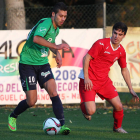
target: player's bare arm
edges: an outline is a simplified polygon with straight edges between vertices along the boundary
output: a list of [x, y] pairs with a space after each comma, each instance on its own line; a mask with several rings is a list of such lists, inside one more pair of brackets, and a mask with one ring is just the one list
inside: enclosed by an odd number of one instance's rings
[[55, 58], [57, 65], [57, 66], [59, 69], [62, 65], [62, 59], [60, 54], [59, 51], [51, 48], [50, 50], [55, 54], [56, 54], [56, 58]]
[[93, 86], [92, 82], [89, 78], [88, 72], [89, 64], [90, 60], [93, 59], [89, 54], [86, 54], [83, 59], [83, 64], [84, 76], [85, 90], [91, 90]]
[[44, 37], [38, 36], [34, 36], [33, 41], [33, 42], [38, 44], [49, 48], [52, 49], [60, 50], [63, 49], [66, 51], [70, 50], [69, 49], [69, 45], [64, 43], [57, 45], [56, 45], [53, 43], [51, 43], [43, 38]]
[[55, 58], [57, 65], [57, 66], [59, 69], [62, 65], [62, 58], [59, 52], [60, 51], [57, 51], [56, 58]]
[[139, 97], [138, 96], [134, 91], [132, 87], [130, 76], [129, 72], [127, 68], [126, 66], [126, 68], [122, 68], [121, 70], [123, 77], [125, 81], [128, 86], [129, 90], [133, 97], [136, 103], [137, 100], [138, 101], [139, 101]]
[[[58, 50], [52, 48], [48, 48], [56, 55], [57, 55]], [[57, 44], [53, 43], [51, 44], [55, 44], [55, 45]]]

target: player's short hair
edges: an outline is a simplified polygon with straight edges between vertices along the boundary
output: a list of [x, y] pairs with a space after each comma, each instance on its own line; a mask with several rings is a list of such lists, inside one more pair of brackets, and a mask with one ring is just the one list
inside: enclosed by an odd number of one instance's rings
[[127, 32], [127, 28], [128, 29], [126, 25], [127, 24], [125, 24], [121, 22], [118, 22], [114, 24], [113, 29], [114, 30], [115, 29], [116, 30], [121, 29], [122, 31], [123, 33], [124, 31], [124, 36]]
[[52, 10], [52, 13], [53, 11], [56, 15], [57, 14], [59, 10], [67, 11], [68, 7], [62, 2], [59, 2], [55, 4]]

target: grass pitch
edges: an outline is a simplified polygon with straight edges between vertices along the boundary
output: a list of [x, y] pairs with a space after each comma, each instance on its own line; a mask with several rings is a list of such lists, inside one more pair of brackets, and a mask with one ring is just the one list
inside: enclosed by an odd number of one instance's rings
[[7, 119], [9, 114], [13, 111], [13, 108], [0, 108], [0, 140], [57, 140], [92, 140], [140, 140], [140, 109], [124, 109], [124, 114], [125, 114], [123, 122], [123, 128], [130, 133], [126, 134], [122, 134], [112, 132], [113, 123], [113, 119], [112, 115], [113, 109], [97, 109], [96, 113], [92, 116], [92, 120], [91, 121], [87, 121], [83, 116], [81, 112], [80, 108], [65, 108], [64, 111], [66, 121], [66, 125], [71, 129], [71, 133], [68, 135], [58, 135], [52, 136], [46, 135], [42, 129], [44, 125], [42, 125], [44, 120], [50, 117], [55, 117], [53, 113], [52, 108], [31, 108], [29, 109], [25, 112], [20, 115], [17, 120], [17, 131], [15, 132], [11, 132], [8, 127]]

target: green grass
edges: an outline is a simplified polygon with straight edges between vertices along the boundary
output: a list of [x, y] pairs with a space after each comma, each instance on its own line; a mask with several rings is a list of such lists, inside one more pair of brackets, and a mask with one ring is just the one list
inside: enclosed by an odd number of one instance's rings
[[71, 129], [71, 133], [70, 134], [65, 136], [63, 135], [58, 135], [52, 136], [46, 135], [42, 129], [42, 125], [44, 120], [50, 117], [54, 117], [54, 115], [52, 111], [52, 108], [31, 108], [26, 111], [19, 116], [17, 122], [17, 131], [15, 132], [11, 132], [8, 127], [7, 124], [7, 119], [8, 115], [12, 112], [13, 108], [0, 108], [0, 140], [57, 140], [92, 140], [140, 140], [140, 109], [125, 109], [124, 111], [125, 117], [124, 115], [123, 128], [130, 133], [126, 134], [122, 134], [112, 132], [113, 120], [112, 113], [112, 109], [97, 109], [96, 113], [92, 116], [92, 120], [88, 121], [83, 117], [81, 112], [79, 108], [65, 108], [64, 110], [66, 122], [66, 125]]

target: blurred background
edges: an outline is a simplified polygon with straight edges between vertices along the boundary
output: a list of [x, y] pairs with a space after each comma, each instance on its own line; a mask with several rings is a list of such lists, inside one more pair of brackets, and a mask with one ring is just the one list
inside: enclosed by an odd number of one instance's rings
[[130, 27], [139, 27], [140, 25], [140, 1], [136, 0], [0, 0], [0, 30], [14, 29], [30, 29], [42, 18], [48, 17], [52, 15], [51, 14], [52, 6], [56, 3], [60, 1], [62, 1], [66, 3], [69, 7], [68, 12], [68, 17], [65, 24], [64, 24], [63, 28], [102, 28], [106, 26], [111, 26], [116, 22], [120, 21], [124, 22]]
[[[1, 79], [0, 86], [0, 98], [1, 104], [17, 104], [18, 100], [24, 99], [24, 93], [19, 97], [18, 92], [22, 93], [19, 77], [18, 71], [18, 67], [19, 55], [26, 40], [27, 35], [30, 29], [42, 18], [50, 17], [52, 8], [55, 3], [62, 1], [68, 6], [68, 16], [56, 41], [58, 43], [67, 42], [71, 47], [71, 51], [73, 51], [75, 58], [69, 56], [69, 61], [65, 58], [63, 61], [63, 68], [59, 71], [62, 75], [64, 81], [60, 80], [63, 83], [58, 83], [58, 89], [60, 84], [64, 86], [67, 78], [67, 85], [71, 86], [72, 81], [77, 88], [70, 93], [75, 101], [71, 101], [74, 103], [79, 103], [78, 78], [77, 78], [80, 70], [82, 67], [81, 61], [79, 61], [95, 41], [100, 38], [106, 37], [110, 37], [112, 32], [112, 27], [116, 22], [120, 21], [125, 23], [129, 27], [127, 35], [122, 42], [127, 54], [127, 62], [130, 73], [131, 78], [134, 89], [139, 95], [140, 91], [140, 0], [0, 0], [0, 55], [1, 59], [0, 72]], [[109, 74], [112, 80], [114, 85], [117, 89], [121, 98], [123, 103], [127, 105], [130, 104], [134, 104], [128, 89], [121, 75], [120, 69], [118, 68], [118, 64], [115, 63], [111, 69], [110, 74]], [[70, 79], [68, 79], [68, 75], [72, 72], [76, 73], [77, 83], [75, 83]], [[49, 100], [44, 91], [44, 93], [39, 89], [41, 94], [45, 100]], [[65, 100], [63, 93], [66, 93], [63, 89], [61, 92], [62, 97], [62, 101]], [[50, 61], [54, 64], [54, 59], [51, 55]], [[58, 70], [55, 69], [54, 73], [58, 74]], [[11, 82], [7, 81], [7, 79], [11, 80]], [[80, 59], [75, 56], [80, 56]], [[65, 66], [70, 66], [66, 69]], [[67, 93], [68, 95], [70, 91], [69, 90]], [[11, 73], [9, 72], [11, 69]], [[68, 101], [70, 100], [68, 97]]]

